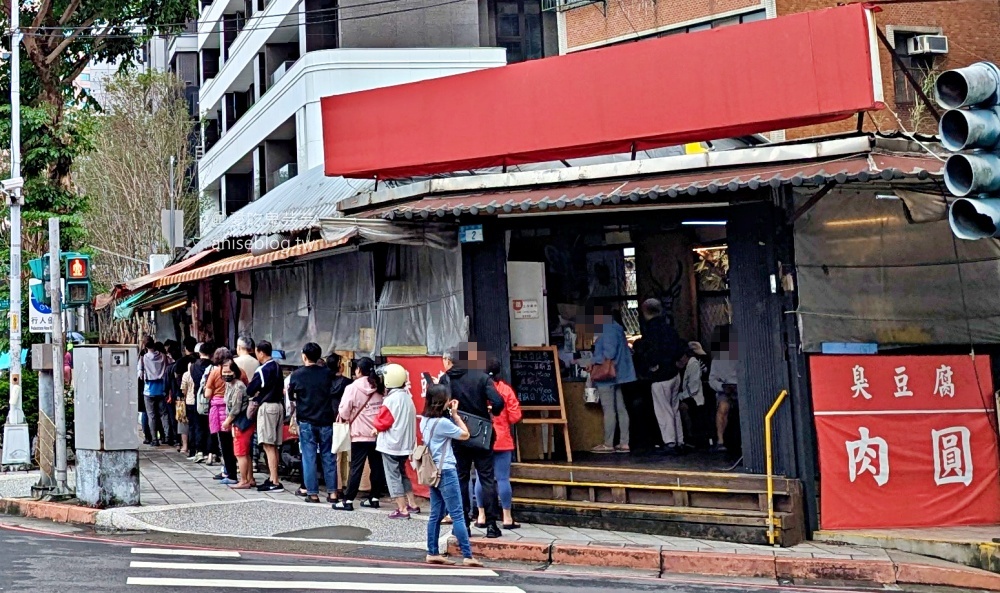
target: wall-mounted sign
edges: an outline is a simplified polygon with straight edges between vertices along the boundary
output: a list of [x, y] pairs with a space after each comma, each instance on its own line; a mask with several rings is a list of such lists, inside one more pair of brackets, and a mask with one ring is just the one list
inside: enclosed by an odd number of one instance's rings
[[459, 239], [460, 243], [484, 242], [483, 227], [480, 223], [479, 225], [467, 225], [459, 227]]

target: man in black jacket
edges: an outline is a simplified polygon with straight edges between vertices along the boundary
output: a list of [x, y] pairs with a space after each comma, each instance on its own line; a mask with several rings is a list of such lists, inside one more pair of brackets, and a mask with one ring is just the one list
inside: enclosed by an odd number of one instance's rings
[[679, 410], [680, 375], [676, 363], [684, 353], [687, 345], [680, 338], [674, 328], [665, 317], [661, 303], [655, 299], [648, 299], [642, 303], [641, 312], [645, 322], [642, 339], [646, 344], [644, 361], [648, 368], [643, 369], [653, 382], [651, 387], [654, 410], [663, 442], [668, 453], [679, 451], [684, 444], [684, 437], [681, 416]]
[[291, 374], [288, 387], [289, 396], [298, 424], [306, 502], [319, 503], [318, 491], [317, 452], [320, 460], [327, 490], [327, 503], [337, 503], [337, 473], [336, 458], [332, 451], [332, 426], [336, 418], [338, 405], [334, 405], [333, 372], [324, 365], [318, 364], [321, 358], [321, 347], [311, 341], [303, 346], [301, 355], [304, 365]]
[[[443, 357], [446, 373], [439, 382], [449, 387], [452, 399], [459, 400], [459, 411], [490, 421], [490, 414], [499, 415], [504, 407], [504, 401], [497, 391], [492, 380], [486, 372], [486, 355], [478, 351], [476, 343], [470, 343], [466, 346], [450, 350]], [[471, 468], [475, 466], [482, 489], [484, 500], [478, 502], [485, 509], [487, 538], [499, 538], [502, 534], [496, 522], [500, 516], [493, 462], [492, 441], [487, 449], [476, 448], [455, 440], [452, 447], [456, 458], [466, 524], [471, 524], [469, 513], [471, 509], [469, 490]]]

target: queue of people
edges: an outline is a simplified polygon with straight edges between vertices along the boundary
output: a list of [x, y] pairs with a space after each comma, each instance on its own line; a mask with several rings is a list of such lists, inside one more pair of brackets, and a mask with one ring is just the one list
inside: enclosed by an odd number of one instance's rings
[[[691, 449], [705, 447], [717, 452], [727, 452], [726, 439], [730, 418], [737, 408], [737, 344], [728, 326], [721, 327], [714, 359], [709, 357], [698, 341], [683, 341], [667, 318], [660, 302], [653, 298], [641, 303], [642, 335], [630, 348], [618, 311], [605, 312], [601, 307], [592, 308], [587, 324], [596, 337], [593, 354], [587, 364], [602, 407], [604, 422], [603, 442], [592, 449], [593, 453], [630, 453], [630, 420], [624, 392], [632, 384], [641, 382], [648, 385], [660, 443], [654, 448], [665, 455], [680, 455]], [[716, 408], [708, 411], [709, 395], [715, 394]]]
[[[279, 456], [286, 430], [286, 417], [291, 417], [291, 432], [297, 436], [302, 464], [302, 485], [296, 493], [308, 503], [320, 503], [320, 479], [326, 488], [325, 502], [340, 511], [353, 511], [367, 462], [371, 489], [359, 503], [362, 508], [380, 509], [380, 499], [387, 494], [395, 504], [388, 518], [407, 519], [422, 512], [407, 471], [420, 432], [443, 476], [431, 489], [431, 521], [428, 528], [428, 562], [451, 563], [439, 555], [436, 545], [441, 523], [452, 523], [467, 565], [478, 566], [467, 543], [473, 522], [491, 538], [500, 537], [503, 530], [521, 527], [513, 518], [510, 475], [515, 447], [511, 427], [523, 417], [512, 387], [501, 378], [501, 365], [471, 344], [449, 350], [443, 357], [445, 372], [430, 387], [422, 418], [418, 420], [405, 369], [397, 364], [378, 365], [367, 356], [353, 362], [351, 378], [341, 375], [341, 359], [335, 353], [323, 359], [320, 345], [310, 342], [301, 348], [302, 364], [285, 380], [269, 342], [240, 337], [235, 351], [188, 338], [182, 343], [159, 343], [150, 338], [145, 339], [139, 370], [146, 444], [176, 446], [192, 463], [221, 464], [216, 480], [232, 489], [284, 490], [279, 474]], [[341, 489], [333, 433], [349, 434], [350, 473]], [[258, 486], [253, 472], [256, 447], [262, 448], [268, 468], [268, 477]], [[476, 427], [470, 434], [468, 422]]]

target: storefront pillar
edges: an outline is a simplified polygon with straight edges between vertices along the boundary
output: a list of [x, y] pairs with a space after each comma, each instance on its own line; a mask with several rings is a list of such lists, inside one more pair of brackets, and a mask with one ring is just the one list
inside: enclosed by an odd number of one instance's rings
[[[789, 388], [789, 371], [784, 349], [784, 309], [781, 289], [776, 228], [782, 213], [768, 201], [761, 201], [731, 207], [727, 228], [730, 263], [729, 275], [735, 332], [738, 340], [738, 359], [739, 411], [744, 467], [751, 473], [764, 473], [766, 469], [766, 455], [764, 434], [764, 417], [781, 390]], [[790, 477], [796, 477], [795, 439], [790, 405], [784, 405], [773, 419], [773, 450], [775, 472]]]
[[509, 377], [509, 364], [511, 343], [510, 336], [504, 231], [496, 224], [484, 223], [483, 242], [463, 243], [461, 247], [465, 309], [469, 322], [469, 340], [477, 342], [480, 348], [498, 356], [505, 374]]

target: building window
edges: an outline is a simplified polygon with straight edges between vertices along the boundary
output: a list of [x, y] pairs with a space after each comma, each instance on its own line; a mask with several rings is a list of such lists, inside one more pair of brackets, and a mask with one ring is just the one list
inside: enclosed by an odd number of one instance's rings
[[80, 76], [80, 80], [84, 82], [87, 82], [91, 80], [91, 75], [88, 73], [82, 73]]
[[508, 63], [515, 63], [544, 57], [542, 34], [542, 19], [541, 4], [539, 0], [495, 0], [496, 32], [497, 45], [506, 49]]
[[766, 10], [758, 10], [734, 16], [712, 19], [696, 23], [683, 27], [677, 27], [656, 33], [645, 35], [627, 40], [619, 43], [627, 43], [651, 38], [664, 37], [678, 34], [691, 33], [758, 21], [766, 19]]
[[909, 39], [921, 35], [928, 34], [928, 31], [905, 30], [894, 30], [892, 37], [894, 45], [893, 50], [900, 60], [892, 60], [893, 74], [893, 84], [895, 104], [904, 107], [911, 106], [916, 103], [918, 95], [914, 87], [907, 78], [906, 74], [899, 62], [909, 71], [918, 85], [924, 86], [934, 67], [934, 54], [922, 55], [908, 55], [907, 48]]

